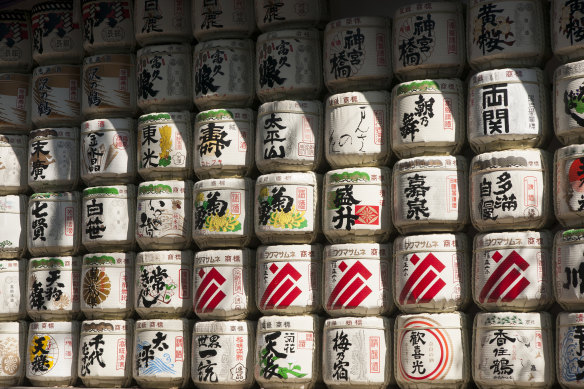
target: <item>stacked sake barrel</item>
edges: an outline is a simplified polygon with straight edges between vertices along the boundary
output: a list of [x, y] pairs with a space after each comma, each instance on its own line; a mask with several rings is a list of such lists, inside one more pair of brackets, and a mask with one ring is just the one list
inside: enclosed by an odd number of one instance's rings
[[[474, 1], [468, 10], [467, 39], [469, 64], [476, 72], [470, 79], [468, 89], [468, 140], [475, 154], [470, 167], [470, 204], [472, 225], [480, 232], [474, 237], [473, 254], [473, 298], [478, 307], [486, 312], [476, 314], [474, 322], [473, 365], [473, 379], [480, 388], [487, 388], [501, 385], [548, 388], [555, 382], [552, 325], [552, 317], [546, 311], [554, 301], [551, 282], [552, 235], [547, 229], [554, 221], [551, 205], [551, 158], [547, 151], [542, 150], [551, 138], [548, 85], [541, 69], [549, 55], [549, 40], [546, 8], [543, 2], [524, 2], [502, 1], [495, 4], [485, 1]], [[506, 31], [495, 39], [494, 31]]]

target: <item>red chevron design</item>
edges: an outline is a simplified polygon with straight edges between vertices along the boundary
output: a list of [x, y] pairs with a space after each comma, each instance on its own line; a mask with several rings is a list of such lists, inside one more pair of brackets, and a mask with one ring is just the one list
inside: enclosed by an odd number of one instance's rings
[[269, 268], [272, 273], [276, 273], [275, 276], [265, 290], [260, 301], [260, 308], [265, 309], [283, 309], [290, 306], [291, 303], [301, 294], [301, 290], [296, 286], [296, 282], [300, 280], [302, 274], [295, 269], [290, 263], [286, 263], [281, 269], [274, 262]]
[[198, 276], [202, 278], [201, 283], [197, 289], [194, 302], [195, 304], [195, 313], [205, 313], [212, 312], [217, 306], [227, 295], [219, 288], [227, 280], [215, 268], [211, 268], [206, 275], [204, 270], [200, 269]]
[[361, 262], [357, 261], [348, 269], [346, 264], [342, 261], [338, 268], [345, 273], [333, 289], [327, 303], [327, 309], [355, 308], [373, 291], [364, 283], [373, 275]]
[[443, 288], [447, 284], [438, 275], [445, 269], [445, 265], [430, 252], [420, 263], [420, 258], [415, 254], [410, 258], [410, 262], [416, 266], [415, 270], [410, 276], [404, 286], [400, 294], [399, 299], [400, 304], [405, 304], [426, 303], [431, 301]]
[[[499, 265], [487, 280], [480, 293], [479, 298], [479, 302], [483, 303], [485, 302], [492, 303], [500, 300], [504, 302], [509, 302], [514, 300], [530, 283], [525, 277], [522, 277], [522, 271], [524, 271], [529, 267], [529, 263], [522, 258], [514, 249]], [[492, 257], [496, 263], [500, 261], [502, 256], [497, 250]]]

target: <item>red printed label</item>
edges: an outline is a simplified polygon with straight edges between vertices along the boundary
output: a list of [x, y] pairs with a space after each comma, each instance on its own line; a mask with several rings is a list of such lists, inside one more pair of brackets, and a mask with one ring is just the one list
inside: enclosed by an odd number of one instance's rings
[[447, 176], [447, 184], [448, 212], [456, 212], [458, 209], [458, 202], [459, 198], [458, 194], [457, 177], [455, 176]]
[[343, 260], [337, 267], [343, 275], [337, 283], [331, 293], [327, 302], [327, 309], [356, 308], [372, 291], [370, 287], [365, 283], [371, 278], [372, 274], [360, 261], [355, 262], [350, 268]]
[[274, 277], [266, 288], [260, 302], [260, 308], [265, 309], [283, 309], [289, 306], [302, 293], [300, 288], [297, 285], [298, 281], [302, 278], [302, 274], [295, 269], [289, 262], [280, 268], [276, 263], [272, 263], [269, 267], [269, 271], [274, 275]]
[[64, 344], [64, 359], [72, 359], [73, 355], [73, 343], [72, 338], [68, 337], [65, 337]]
[[387, 59], [385, 43], [385, 38], [386, 38], [384, 34], [376, 34], [376, 42], [377, 62], [377, 66], [386, 66], [387, 62]]
[[374, 110], [374, 143], [378, 145], [383, 145], [384, 143], [383, 124], [384, 126], [384, 114], [383, 110]]
[[78, 99], [78, 92], [79, 84], [78, 80], [72, 79], [70, 80], [69, 95], [69, 100], [73, 101], [77, 101]]
[[486, 302], [491, 303], [500, 300], [504, 302], [511, 302], [531, 283], [523, 276], [523, 272], [528, 269], [529, 263], [522, 258], [514, 249], [500, 264], [499, 262], [503, 257], [497, 250], [492, 256], [492, 258], [498, 266], [487, 280], [480, 293], [478, 300], [482, 303]]
[[126, 149], [128, 145], [128, 137], [127, 135], [123, 135], [115, 134], [113, 138], [113, 144], [114, 148], [122, 150]]
[[190, 297], [190, 271], [186, 269], [180, 269], [179, 272], [179, 298], [182, 299], [189, 299]]
[[447, 48], [448, 54], [455, 54], [457, 53], [457, 49], [456, 26], [456, 21], [453, 19], [448, 19], [447, 22]]
[[181, 336], [177, 336], [175, 340], [175, 361], [178, 362], [183, 361], [184, 357], [184, 350], [183, 337]]
[[117, 344], [117, 353], [116, 370], [124, 370], [125, 368], [126, 354], [127, 350], [126, 345], [126, 339], [122, 338], [119, 338]]
[[536, 207], [538, 206], [537, 181], [536, 177], [530, 176], [524, 178], [524, 186], [525, 198], [524, 200], [526, 208], [531, 206]]
[[65, 210], [65, 235], [68, 236], [73, 236], [74, 232], [74, 208], [72, 207], [66, 207]]
[[440, 278], [440, 274], [446, 267], [434, 254], [430, 253], [421, 261], [419, 255], [413, 254], [409, 260], [415, 267], [415, 269], [407, 280], [399, 296], [399, 301], [402, 305], [406, 304], [429, 303], [447, 284]]
[[379, 225], [380, 221], [379, 216], [379, 206], [363, 205], [355, 205], [355, 213], [358, 217], [354, 224], [369, 225]]
[[201, 279], [196, 291], [194, 304], [195, 304], [195, 313], [205, 313], [212, 312], [217, 306], [226, 296], [226, 295], [220, 288], [226, 281], [225, 277], [215, 268], [211, 268], [206, 273], [204, 268], [200, 268], [196, 276]]
[[72, 271], [72, 300], [73, 302], [77, 302], [79, 301], [80, 293], [80, 281], [79, 272], [77, 271]]
[[380, 338], [376, 336], [369, 337], [369, 355], [370, 359], [369, 361], [370, 369], [370, 373], [380, 373]]
[[296, 188], [296, 207], [298, 211], [306, 211], [307, 207], [307, 188], [303, 187], [298, 187], [300, 188]]
[[451, 106], [452, 106], [452, 99], [448, 98], [444, 98], [443, 120], [443, 124], [444, 130], [453, 130], [453, 122]]
[[231, 208], [230, 212], [235, 215], [239, 215], [241, 212], [240, 205], [241, 207], [241, 193], [239, 192], [231, 192], [230, 194]]
[[309, 117], [303, 117], [302, 120], [302, 142], [309, 143], [314, 143], [314, 136], [312, 128], [313, 128], [313, 123], [314, 119], [312, 117], [308, 118]]
[[247, 151], [247, 141], [246, 143], [247, 137], [247, 132], [245, 131], [239, 131], [238, 134], [238, 151], [243, 152]]
[[128, 294], [127, 275], [124, 271], [121, 275], [120, 280], [120, 294], [119, 298], [121, 304], [127, 302]]

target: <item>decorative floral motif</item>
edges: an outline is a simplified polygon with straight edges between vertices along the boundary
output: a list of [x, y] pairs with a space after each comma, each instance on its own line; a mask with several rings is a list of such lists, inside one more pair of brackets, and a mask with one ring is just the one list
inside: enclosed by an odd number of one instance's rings
[[106, 300], [111, 290], [111, 283], [109, 278], [105, 273], [105, 272], [96, 267], [92, 267], [85, 275], [83, 281], [83, 297], [86, 304], [92, 307], [94, 307], [100, 304]]
[[305, 217], [305, 211], [297, 211], [294, 204], [289, 212], [279, 211], [273, 212], [270, 217], [269, 224], [276, 228], [289, 229], [301, 229], [307, 226], [307, 221]]
[[219, 216], [216, 214], [207, 217], [205, 221], [205, 229], [215, 232], [232, 232], [241, 230], [241, 224], [238, 220], [240, 215], [232, 215], [230, 211], [231, 210], [227, 210], [223, 216]]

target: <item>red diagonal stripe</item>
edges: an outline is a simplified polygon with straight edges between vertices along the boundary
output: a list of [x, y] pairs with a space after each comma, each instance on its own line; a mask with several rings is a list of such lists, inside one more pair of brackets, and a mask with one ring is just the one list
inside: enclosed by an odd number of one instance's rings
[[531, 283], [524, 277], [522, 277], [513, 287], [502, 299], [503, 302], [509, 302], [515, 300], [516, 297]]
[[223, 291], [219, 291], [208, 304], [204, 309], [203, 312], [206, 313], [213, 311], [226, 295]]
[[302, 275], [289, 263], [286, 263], [280, 270], [272, 280], [264, 292], [260, 302], [260, 306], [265, 306], [267, 299], [271, 296], [273, 292], [285, 278], [288, 275], [298, 282]]
[[435, 279], [437, 275], [433, 271], [429, 271], [416, 286], [409, 296], [407, 300], [407, 304], [414, 304], [424, 291]]
[[428, 254], [424, 259], [416, 268], [410, 276], [406, 282], [400, 294], [399, 298], [400, 304], [404, 304], [405, 300], [413, 286], [415, 285], [418, 280], [429, 267], [434, 267], [437, 271], [439, 273], [444, 270], [445, 266], [442, 262], [437, 259], [433, 254]]
[[369, 287], [365, 285], [365, 287], [361, 289], [361, 290], [350, 302], [345, 305], [348, 308], [354, 308], [359, 306], [359, 305], [372, 291]]
[[211, 269], [203, 279], [196, 292], [195, 301], [198, 301], [202, 293], [213, 280], [216, 280], [219, 285], [222, 285], [226, 280], [215, 268], [211, 268]]
[[525, 270], [530, 266], [514, 249], [509, 255], [497, 268], [491, 275], [480, 292], [479, 299], [480, 303], [484, 302], [488, 294], [488, 293], [499, 280], [507, 271], [510, 267], [516, 264], [520, 269]]
[[364, 281], [360, 278], [355, 278], [351, 283], [339, 297], [333, 306], [333, 309], [339, 309], [343, 307], [350, 297], [351, 297], [364, 285], [365, 285]]
[[362, 263], [357, 261], [351, 267], [343, 276], [339, 281], [331, 293], [327, 303], [327, 308], [330, 309], [339, 294], [343, 289], [353, 278], [359, 274], [366, 280], [370, 278], [372, 275], [366, 267]]
[[443, 280], [439, 278], [424, 295], [419, 301], [421, 303], [427, 303], [431, 301], [442, 289], [446, 284]]
[[278, 302], [294, 285], [294, 284], [290, 279], [286, 279], [279, 287], [274, 293], [268, 302], [266, 303], [266, 307], [269, 309], [273, 308]]
[[296, 285], [284, 299], [277, 307], [278, 308], [285, 308], [289, 306], [295, 299], [297, 297], [301, 294], [301, 291]]
[[212, 284], [206, 291], [202, 297], [202, 298], [198, 300], [197, 309], [198, 311], [202, 311], [204, 306], [205, 306], [210, 298], [214, 295], [217, 290], [219, 290], [218, 286], [216, 284]]
[[501, 296], [521, 275], [521, 274], [518, 270], [514, 268], [505, 276], [488, 297], [487, 302], [491, 303], [497, 301]]

